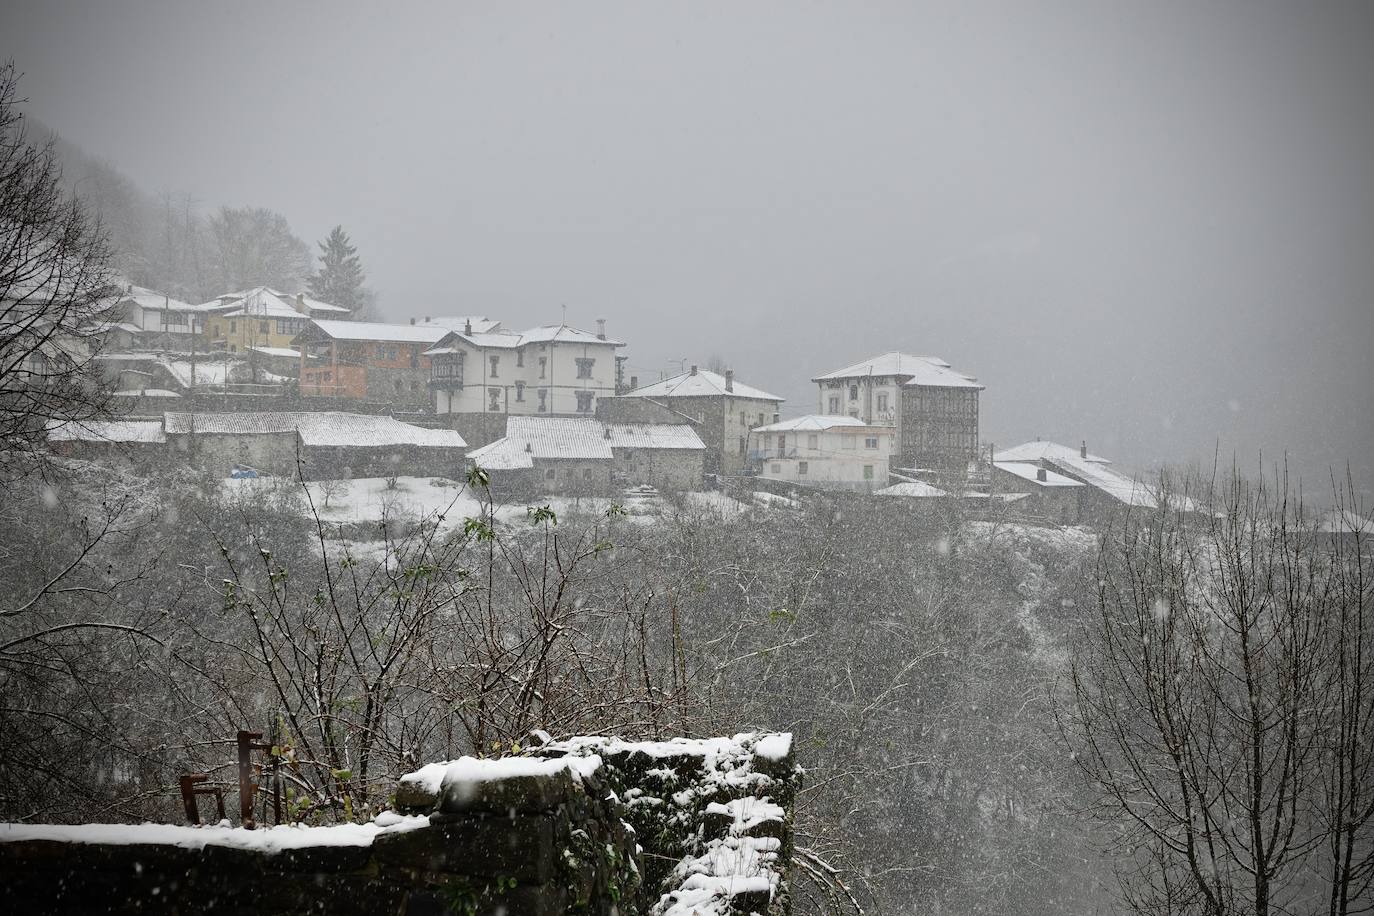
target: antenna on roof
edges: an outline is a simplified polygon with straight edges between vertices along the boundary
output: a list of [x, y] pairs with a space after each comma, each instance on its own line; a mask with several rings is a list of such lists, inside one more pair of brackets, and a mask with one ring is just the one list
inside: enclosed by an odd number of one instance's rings
[[562, 316], [561, 325], [566, 327], [566, 303], [561, 305], [562, 312]]

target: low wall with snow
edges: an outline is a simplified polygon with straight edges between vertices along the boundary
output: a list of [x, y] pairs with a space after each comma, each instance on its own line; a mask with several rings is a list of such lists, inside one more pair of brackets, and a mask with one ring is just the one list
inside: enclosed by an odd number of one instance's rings
[[672, 916], [781, 915], [790, 911], [785, 875], [791, 852], [791, 807], [800, 774], [792, 759], [789, 735], [740, 735], [732, 738], [637, 743], [596, 737], [544, 743], [528, 757], [455, 761], [427, 766], [398, 782], [394, 808], [371, 823], [321, 827], [284, 826], [250, 831], [225, 826], [113, 825], [0, 825], [0, 884], [5, 898], [29, 913], [159, 913], [220, 912], [371, 914], [492, 914], [538, 916], [567, 913]]

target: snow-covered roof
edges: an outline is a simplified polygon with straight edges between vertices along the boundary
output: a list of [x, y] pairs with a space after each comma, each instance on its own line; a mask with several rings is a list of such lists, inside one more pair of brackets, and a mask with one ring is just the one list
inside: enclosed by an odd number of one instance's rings
[[[1085, 485], [1081, 482], [1050, 470], [1045, 469], [1034, 463], [1028, 462], [1011, 462], [995, 461], [994, 465], [997, 469], [1013, 475], [1043, 487], [1080, 487]], [[1045, 479], [1041, 480], [1038, 476], [1043, 473]]]
[[512, 416], [507, 419], [506, 439], [515, 447], [530, 454], [533, 458], [609, 459], [613, 456], [610, 440], [606, 437], [604, 425], [595, 419], [546, 417]]
[[435, 324], [399, 324], [320, 319], [311, 319], [311, 325], [327, 337], [340, 340], [354, 340], [434, 344], [448, 334], [451, 329]]
[[931, 356], [918, 356], [892, 351], [813, 378], [813, 382], [889, 376], [904, 379], [903, 385], [934, 387], [951, 387], [981, 389], [985, 387], [976, 381], [976, 377], [956, 371], [942, 358]]
[[[822, 431], [837, 427], [854, 428], [867, 428], [871, 425], [857, 418], [845, 416], [807, 415], [753, 428], [755, 432]], [[885, 426], [878, 426], [877, 429], [895, 434], [895, 427]]]
[[252, 346], [247, 349], [269, 356], [287, 358], [299, 358], [301, 355], [300, 351], [291, 348], [283, 347]]
[[548, 342], [566, 342], [624, 346], [624, 342], [596, 335], [590, 332], [565, 325], [549, 325], [532, 328], [521, 334], [522, 344]]
[[722, 396], [782, 402], [783, 398], [734, 380], [730, 391], [726, 391], [726, 378], [720, 374], [707, 370], [698, 369], [694, 372], [687, 372], [628, 392], [625, 396], [632, 397], [707, 397]]
[[166, 413], [165, 429], [168, 434], [270, 434], [297, 431], [303, 444], [310, 446], [375, 447], [413, 445], [417, 446], [463, 448], [466, 443], [456, 431], [445, 429], [431, 429], [407, 424], [390, 417], [330, 411], [285, 411], [279, 412], [203, 413]]
[[896, 496], [914, 498], [935, 498], [949, 496], [947, 492], [931, 485], [920, 481], [904, 481], [875, 491], [875, 495]]
[[1158, 500], [1150, 487], [1139, 481], [1125, 476], [1098, 462], [1083, 459], [1076, 453], [1071, 457], [1051, 457], [1047, 459], [1056, 469], [1105, 493], [1126, 505], [1145, 508], [1157, 508]]
[[689, 424], [606, 423], [602, 425], [609, 434], [609, 442], [613, 448], [666, 449], [704, 450], [705, 446], [699, 435]]
[[468, 458], [476, 465], [486, 470], [513, 470], [533, 467], [533, 454], [524, 450], [523, 445], [507, 438], [503, 437], [468, 453]]
[[1323, 513], [1317, 521], [1317, 530], [1322, 533], [1331, 534], [1352, 534], [1359, 533], [1374, 540], [1374, 516], [1367, 517], [1352, 509], [1330, 509]]
[[1090, 453], [1083, 459], [1081, 448], [1074, 448], [1053, 442], [1037, 440], [999, 451], [994, 456], [994, 461], [1005, 462], [1035, 462], [1048, 459], [1085, 460], [1094, 463], [1104, 465], [1111, 464], [1110, 460]]
[[[453, 338], [464, 341], [477, 348], [491, 348], [512, 349], [536, 343], [577, 343], [618, 347], [626, 345], [621, 341], [599, 337], [595, 334], [565, 325], [537, 327], [521, 333], [517, 333], [500, 329], [499, 322], [493, 322], [494, 328], [486, 332], [479, 331], [475, 322], [472, 333], [467, 333], [464, 326], [448, 329]], [[450, 334], [446, 334], [437, 342], [444, 345], [427, 351], [425, 355], [437, 355], [457, 352], [448, 339]]]
[[403, 816], [387, 810], [368, 823], [353, 823], [325, 826], [306, 826], [298, 824], [284, 824], [252, 830], [221, 825], [193, 826], [148, 823], [136, 824], [81, 824], [73, 825], [0, 823], [0, 842], [38, 841], [109, 845], [172, 846], [195, 849], [211, 846], [250, 850], [273, 854], [283, 850], [328, 846], [369, 846], [379, 836], [423, 828], [429, 826], [429, 817], [424, 815]]
[[49, 441], [78, 441], [153, 444], [166, 442], [161, 420], [119, 420], [114, 421], [96, 421], [72, 422], [54, 426], [48, 430], [47, 437]]
[[154, 290], [137, 286], [132, 286], [114, 297], [115, 302], [123, 302], [132, 301], [144, 309], [157, 310], [182, 311], [190, 312], [198, 310], [196, 306], [176, 299]]
[[478, 334], [495, 332], [501, 329], [501, 322], [482, 316], [439, 316], [420, 319], [415, 319], [416, 325], [425, 324], [444, 327], [448, 330], [463, 331], [470, 325], [473, 333]]
[[123, 390], [112, 392], [112, 396], [133, 397], [153, 397], [176, 398], [182, 397], [179, 393], [168, 389], [152, 388], [147, 389], [129, 390]]
[[325, 303], [301, 294], [295, 295], [284, 293], [264, 286], [246, 290], [224, 294], [200, 305], [189, 307], [190, 311], [227, 311], [226, 318], [241, 315], [266, 318], [285, 317], [303, 317], [296, 305], [298, 298], [305, 306], [308, 313], [305, 317], [319, 313], [346, 315], [349, 309]]

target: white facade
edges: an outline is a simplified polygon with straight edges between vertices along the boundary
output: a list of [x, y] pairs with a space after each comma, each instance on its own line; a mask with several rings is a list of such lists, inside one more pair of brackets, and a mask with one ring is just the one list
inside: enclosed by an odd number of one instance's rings
[[617, 378], [616, 349], [624, 343], [565, 326], [536, 328], [523, 334], [507, 332], [483, 333], [452, 332], [426, 353], [431, 357], [431, 380], [436, 414], [482, 414], [593, 416], [598, 399], [615, 395]]
[[755, 428], [750, 435], [750, 457], [759, 468], [761, 476], [793, 483], [829, 488], [864, 490], [887, 486], [889, 460], [894, 447], [895, 430], [892, 426], [871, 425], [850, 417], [811, 415]]

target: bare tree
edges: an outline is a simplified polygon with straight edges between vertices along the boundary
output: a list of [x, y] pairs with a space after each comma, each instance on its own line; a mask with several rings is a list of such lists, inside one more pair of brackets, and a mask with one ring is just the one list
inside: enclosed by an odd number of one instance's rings
[[17, 94], [19, 76], [11, 62], [0, 67], [0, 459], [3, 477], [13, 478], [16, 462], [33, 456], [49, 428], [100, 417], [109, 411], [108, 391], [95, 368], [100, 336], [96, 323], [101, 316], [102, 300], [111, 293], [108, 250], [101, 230], [76, 197], [65, 195], [60, 186], [61, 175], [51, 142], [37, 147], [28, 142]]
[[1106, 542], [1098, 564], [1096, 609], [1071, 664], [1071, 700], [1061, 722], [1081, 769], [1100, 792], [1100, 813], [1120, 830], [1128, 864], [1122, 875], [1126, 901], [1139, 913], [1203, 913], [1368, 912], [1374, 804], [1374, 699], [1368, 686], [1374, 681], [1368, 638], [1374, 630], [1369, 541], [1331, 546], [1282, 479], [1253, 483], [1234, 475], [1203, 487], [1199, 505], [1181, 495], [1153, 514], [1128, 516]]

